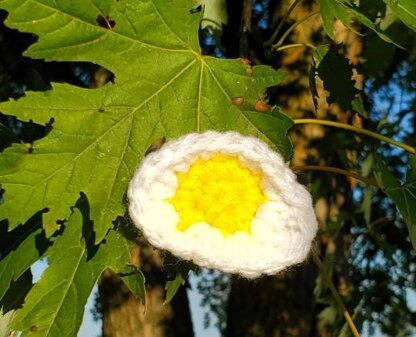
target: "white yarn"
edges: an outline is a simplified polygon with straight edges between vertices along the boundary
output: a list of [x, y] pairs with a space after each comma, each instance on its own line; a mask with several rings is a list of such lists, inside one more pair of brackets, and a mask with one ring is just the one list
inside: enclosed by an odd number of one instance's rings
[[[152, 245], [158, 248], [168, 250], [178, 257], [189, 260], [202, 267], [215, 268], [226, 272], [239, 274], [248, 278], [254, 278], [263, 274], [272, 275], [292, 265], [300, 263], [306, 259], [317, 231], [317, 222], [313, 209], [311, 197], [306, 188], [297, 182], [295, 175], [285, 163], [282, 157], [257, 138], [244, 136], [235, 132], [221, 132], [210, 131], [203, 133], [192, 133], [167, 143], [159, 150], [148, 155], [143, 161], [130, 183], [128, 192], [130, 216], [135, 224], [144, 234]], [[165, 200], [174, 196], [178, 185], [176, 172], [187, 172], [190, 166], [199, 158], [208, 159], [219, 152], [238, 156], [241, 162], [255, 172], [263, 172], [262, 188], [269, 201], [261, 205], [251, 223], [251, 234], [238, 232], [224, 237], [220, 230], [203, 222], [193, 225], [185, 231], [180, 231], [175, 228], [179, 221], [179, 216], [174, 207]]]

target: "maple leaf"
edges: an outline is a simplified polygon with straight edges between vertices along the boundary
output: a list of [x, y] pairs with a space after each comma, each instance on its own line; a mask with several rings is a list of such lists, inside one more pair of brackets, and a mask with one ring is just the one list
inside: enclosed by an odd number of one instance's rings
[[362, 24], [373, 31], [382, 39], [387, 42], [392, 43], [400, 47], [398, 41], [380, 28], [378, 23], [374, 22], [367, 13], [358, 6], [351, 0], [317, 0], [320, 6], [320, 11], [323, 21], [323, 26], [327, 34], [333, 39], [335, 38], [335, 31], [334, 22], [337, 17], [346, 27], [357, 34], [359, 33], [352, 24], [354, 19], [359, 21]]
[[412, 155], [409, 159], [410, 166], [407, 172], [406, 180], [404, 184], [401, 184], [398, 178], [393, 175], [388, 169], [385, 164], [381, 159], [378, 158], [375, 172], [375, 176], [380, 187], [387, 196], [394, 202], [408, 228], [410, 240], [414, 248], [416, 248], [416, 210], [414, 206], [416, 203], [416, 156]]
[[401, 21], [414, 31], [416, 31], [416, 2], [412, 0], [383, 0], [392, 10], [400, 19]]
[[[115, 74], [115, 82], [98, 89], [85, 89], [63, 84], [54, 84], [52, 90], [47, 92], [29, 92], [21, 99], [0, 104], [0, 112], [16, 116], [21, 120], [45, 124], [53, 121], [51, 132], [44, 138], [35, 142], [31, 154], [23, 144], [15, 144], [0, 155], [0, 184], [5, 191], [0, 209], [0, 219], [9, 219], [9, 230], [24, 222], [38, 210], [48, 209], [43, 218], [48, 237], [57, 229], [56, 221], [67, 219], [81, 192], [86, 194], [90, 203], [97, 243], [102, 240], [116, 217], [125, 213], [125, 195], [129, 181], [149, 146], [159, 137], [174, 138], [186, 133], [211, 129], [236, 131], [257, 136], [275, 146], [286, 158], [290, 157], [292, 148], [286, 133], [292, 125], [291, 119], [277, 110], [263, 113], [255, 112], [254, 105], [258, 99], [264, 99], [265, 89], [278, 83], [285, 74], [266, 66], [251, 66], [239, 60], [225, 60], [201, 55], [198, 39], [198, 31], [202, 13], [191, 14], [189, 10], [195, 3], [191, 0], [168, 1], [164, 0], [107, 0], [98, 2], [93, 0], [62, 1], [46, 0], [1, 0], [0, 7], [9, 12], [6, 24], [23, 32], [30, 32], [39, 36], [38, 41], [27, 50], [26, 55], [51, 61], [87, 61], [101, 65]], [[233, 103], [235, 97], [241, 98], [238, 105]]]
[[[109, 268], [122, 275], [132, 274], [136, 275], [135, 287], [140, 284], [142, 291], [144, 291], [144, 278], [140, 271], [134, 271], [128, 266], [131, 243], [124, 238], [118, 231], [111, 230], [107, 236], [104, 242], [94, 248], [93, 257], [90, 250], [92, 246], [87, 238], [82, 239], [83, 231], [91, 232], [91, 225], [87, 214], [80, 208], [74, 208], [73, 213], [66, 224], [63, 235], [57, 237], [52, 248], [47, 253], [49, 266], [42, 275], [40, 279], [29, 292], [22, 308], [17, 311], [12, 324], [12, 329], [33, 336], [75, 336], [81, 324], [85, 305], [94, 285], [103, 271]], [[134, 292], [134, 288], [130, 288], [138, 298], [144, 299], [144, 292]], [[132, 282], [125, 282], [129, 287]]]

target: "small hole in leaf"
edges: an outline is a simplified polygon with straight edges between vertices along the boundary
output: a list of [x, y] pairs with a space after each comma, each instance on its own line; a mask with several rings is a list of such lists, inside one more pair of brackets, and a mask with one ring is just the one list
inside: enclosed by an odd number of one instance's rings
[[2, 151], [13, 143], [17, 143], [32, 144], [36, 141], [47, 136], [52, 129], [54, 121], [52, 117], [45, 125], [35, 123], [31, 120], [27, 121], [19, 121], [16, 117], [12, 116], [7, 116], [0, 113], [0, 124], [1, 128], [0, 151]]
[[4, 193], [5, 191], [1, 186], [0, 184], [0, 205], [4, 203]]
[[199, 13], [202, 9], [202, 5], [198, 5], [200, 6], [195, 7], [191, 9], [190, 8], [190, 13], [192, 14]]
[[32, 325], [29, 330], [31, 331], [29, 332], [37, 332], [37, 327], [34, 325]]
[[114, 27], [116, 23], [116, 22], [109, 17], [109, 15], [103, 15], [101, 14], [97, 16], [96, 21], [99, 26], [103, 28], [112, 30]]

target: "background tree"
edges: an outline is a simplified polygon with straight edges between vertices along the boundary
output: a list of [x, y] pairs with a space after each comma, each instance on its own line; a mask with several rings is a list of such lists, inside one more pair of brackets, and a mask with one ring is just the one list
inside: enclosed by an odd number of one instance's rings
[[[370, 116], [378, 115], [377, 108], [371, 105], [380, 90], [390, 90], [384, 87], [388, 82], [390, 88], [396, 80], [388, 78], [408, 63], [414, 56], [379, 40], [375, 33], [364, 27], [356, 26], [365, 36], [354, 34], [339, 22], [335, 22], [335, 42], [339, 44], [336, 50], [347, 59], [328, 57], [328, 62], [321, 67], [320, 76], [328, 86], [336, 103], [328, 107], [321, 86], [319, 90], [321, 98], [317, 103], [312, 101], [314, 86], [319, 84], [309, 82], [315, 75], [314, 53], [309, 46], [331, 43], [323, 33], [321, 18], [317, 15], [298, 25], [287, 38], [288, 50], [284, 46], [279, 54], [270, 52], [266, 47], [271, 44], [270, 38], [282, 22], [286, 24], [286, 29], [307, 17], [318, 8], [315, 2], [294, 2], [298, 6], [286, 17], [290, 3], [254, 2], [257, 10], [249, 37], [245, 37], [238, 22], [244, 22], [242, 3], [228, 2], [229, 20], [235, 24], [225, 28], [224, 49], [232, 56], [242, 55], [236, 41], [251, 39], [249, 58], [257, 62], [269, 64], [287, 69], [290, 75], [285, 84], [270, 92], [270, 100], [281, 106], [294, 118], [311, 117], [315, 112], [319, 118], [352, 123], [360, 127], [369, 123], [353, 113], [353, 105], [363, 101], [361, 113], [364, 117], [370, 117], [364, 110], [371, 110]], [[408, 330], [407, 322], [415, 320], [408, 307], [405, 293], [393, 295], [389, 289], [396, 281], [401, 288], [414, 286], [408, 276], [415, 260], [405, 236], [393, 236], [401, 238], [400, 242], [391, 241], [380, 246], [366, 243], [365, 248], [351, 250], [352, 231], [366, 232], [362, 227], [370, 224], [373, 218], [376, 223], [386, 221], [382, 214], [372, 215], [371, 211], [383, 206], [368, 208], [371, 191], [364, 197], [356, 181], [340, 176], [318, 174], [310, 172], [307, 181], [315, 181], [317, 199], [316, 208], [322, 231], [319, 249], [330, 263], [329, 267], [338, 283], [338, 290], [346, 301], [351, 300], [357, 307], [356, 321], [378, 322], [387, 333]], [[225, 327], [225, 336], [299, 336], [314, 335], [331, 336], [335, 334], [334, 325], [344, 323], [335, 321], [337, 306], [323, 291], [316, 269], [307, 265], [274, 278], [265, 278], [256, 283], [237, 278], [232, 280]], [[349, 168], [358, 171], [366, 160], [365, 174], [370, 174], [372, 156], [365, 153], [358, 157], [357, 151], [363, 150], [356, 144], [361, 140], [342, 133], [328, 134], [324, 128], [314, 125], [306, 125], [293, 131], [291, 135], [295, 147], [293, 165], [324, 165]], [[385, 277], [388, 270], [396, 269], [391, 255], [392, 247], [408, 247], [398, 253], [405, 262], [399, 269], [400, 280], [387, 281]], [[409, 108], [404, 133], [409, 135], [414, 131], [411, 101], [414, 93], [402, 91]], [[361, 298], [357, 286], [368, 282], [374, 286], [367, 293], [374, 294], [354, 303], [354, 299]], [[367, 263], [365, 256], [373, 257], [378, 254], [380, 260], [373, 267], [359, 268], [356, 263]], [[383, 4], [366, 9], [368, 14], [376, 18]], [[358, 239], [371, 242], [382, 233], [377, 232]], [[373, 297], [379, 291], [390, 295], [381, 300]], [[400, 316], [408, 319], [400, 323], [394, 319], [398, 314], [396, 310], [400, 310]], [[390, 92], [390, 106], [400, 104]], [[384, 47], [386, 51], [385, 58], [375, 51]], [[404, 230], [403, 225], [397, 225], [389, 230]], [[209, 288], [202, 287], [209, 303]], [[360, 197], [353, 198], [352, 190], [360, 192]], [[344, 74], [333, 82], [330, 76]], [[403, 73], [412, 78], [412, 69]], [[395, 309], [390, 317], [388, 313], [392, 305]], [[368, 83], [368, 89], [362, 92], [363, 87], [364, 83]], [[415, 36], [409, 35], [409, 47]], [[378, 309], [373, 308], [372, 302], [377, 302]], [[382, 309], [379, 317], [373, 313]], [[359, 93], [359, 98], [354, 103], [355, 95]], [[390, 149], [385, 149], [384, 154], [390, 153]], [[331, 87], [335, 81], [338, 88]], [[317, 168], [304, 166], [307, 170]], [[360, 201], [363, 205], [356, 211]], [[400, 307], [391, 303], [400, 302]], [[367, 216], [363, 220], [364, 209]]]
[[[407, 299], [407, 289], [414, 289], [415, 258], [410, 241], [415, 242], [413, 231], [414, 174], [408, 174], [408, 184], [399, 188], [388, 174], [382, 160], [397, 178], [404, 179], [406, 165], [415, 166], [413, 157], [376, 140], [313, 123], [303, 124], [300, 118], [316, 118], [349, 124], [399, 139], [414, 146], [415, 106], [414, 34], [416, 9], [410, 0], [387, 5], [379, 0], [366, 3], [311, 1], [279, 2], [246, 0], [229, 2], [216, 1], [217, 11], [210, 12], [218, 25], [202, 25], [199, 36], [203, 52], [218, 57], [246, 57], [251, 63], [247, 68], [261, 63], [289, 72], [281, 84], [269, 88], [267, 96], [269, 104], [279, 106], [299, 124], [290, 130], [294, 148], [292, 164], [314, 195], [321, 230], [316, 241], [316, 252], [324, 261], [322, 272], [311, 262], [274, 277], [266, 277], [254, 282], [236, 277], [228, 278], [223, 275], [202, 280], [199, 286], [205, 295], [205, 303], [219, 315], [219, 325], [225, 336], [335, 336], [349, 333], [325, 280], [328, 275], [333, 281], [346, 306], [352, 311], [356, 326], [361, 327], [364, 320], [369, 331], [379, 325], [387, 335], [409, 335], [416, 321]], [[99, 222], [95, 216], [94, 191], [65, 206], [68, 210], [74, 205], [78, 208], [67, 224], [65, 216], [56, 218], [61, 227], [52, 227], [47, 210], [42, 209], [23, 226], [15, 226], [19, 206], [8, 204], [8, 188], [12, 189], [10, 174], [16, 166], [18, 174], [26, 169], [15, 160], [20, 152], [10, 144], [24, 144], [28, 154], [36, 153], [36, 140], [53, 136], [52, 130], [66, 129], [58, 123], [70, 117], [47, 111], [40, 96], [33, 96], [31, 113], [25, 104], [1, 105], [1, 148], [5, 150], [0, 166], [0, 182], [5, 191], [0, 211], [2, 226], [0, 262], [3, 273], [0, 290], [1, 305], [4, 311], [19, 308], [27, 300], [13, 328], [41, 336], [55, 336], [57, 325], [73, 326], [64, 332], [69, 336], [75, 334], [84, 303], [76, 305], [76, 321], [71, 321], [68, 311], [58, 310], [58, 315], [45, 323], [37, 316], [26, 313], [35, 305], [47, 306], [30, 295], [31, 284], [30, 265], [40, 257], [48, 257], [52, 262], [49, 273], [35, 291], [52, 302], [70, 297], [43, 292], [55, 274], [60, 272], [57, 261], [63, 261], [71, 273], [71, 262], [59, 255], [60, 248], [78, 237], [84, 238], [74, 250], [86, 263], [74, 272], [90, 267], [97, 276], [108, 267], [120, 275], [107, 271], [102, 274], [99, 306], [103, 319], [104, 336], [184, 336], [192, 334], [186, 295], [182, 287], [171, 306], [162, 306], [166, 276], [162, 273], [160, 256], [143, 243], [134, 248], [136, 235], [126, 235], [130, 228], [129, 222], [121, 217], [112, 225]], [[41, 36], [40, 47], [32, 49], [31, 57], [71, 62], [46, 62], [20, 57], [22, 53], [36, 38], [2, 27], [1, 94], [2, 99], [22, 96], [26, 90], [50, 90], [50, 82], [64, 82], [86, 88], [100, 88], [107, 83], [130, 88], [124, 68], [133, 55], [143, 55], [140, 48], [130, 55], [120, 50], [124, 58], [103, 54], [103, 47], [87, 50], [82, 47], [82, 41], [74, 41], [73, 48], [62, 38], [55, 40], [48, 35], [54, 24], [62, 25], [69, 15], [94, 25], [116, 45], [112, 31], [125, 33], [122, 19], [126, 14], [110, 1], [93, 9], [88, 4], [76, 10], [62, 3], [48, 9], [59, 19], [30, 26], [45, 17], [44, 8], [21, 9], [12, 1], [2, 1], [0, 5], [14, 15], [7, 25]], [[195, 43], [188, 32], [179, 28], [180, 23], [167, 20], [178, 36], [167, 33], [153, 36], [150, 31], [143, 35], [150, 43], [179, 45], [178, 38]], [[142, 142], [138, 151], [142, 154], [158, 136], [174, 137], [185, 132], [189, 127], [170, 124]], [[278, 144], [285, 137], [286, 129], [276, 129], [270, 136], [259, 122], [256, 131]], [[131, 63], [138, 69], [147, 69], [134, 79], [146, 86], [154, 74], [151, 66]], [[74, 107], [85, 114], [91, 106], [101, 114], [113, 106], [107, 103], [97, 107], [92, 98], [85, 107]], [[255, 111], [254, 103], [262, 91], [253, 87], [243, 108]], [[140, 301], [144, 299], [143, 278], [139, 269], [146, 275], [148, 316], [143, 317]], [[78, 36], [88, 42], [89, 34], [69, 25], [69, 31], [62, 36]], [[163, 13], [177, 20], [180, 10], [169, 5]], [[74, 280], [69, 287], [85, 286], [88, 291], [92, 281]], [[123, 257], [116, 261], [110, 258], [109, 248], [117, 249]], [[244, 129], [245, 125], [230, 125], [225, 121], [216, 128]], [[83, 96], [75, 91], [65, 104], [70, 104]], [[190, 23], [197, 22], [199, 13], [188, 14]], [[121, 95], [114, 91], [106, 96], [116, 100]], [[402, 221], [392, 200], [396, 203], [408, 226]], [[281, 145], [280, 150], [289, 157], [290, 149]], [[124, 239], [131, 248], [121, 253]], [[78, 230], [82, 221], [82, 230], [69, 232], [71, 223]], [[15, 181], [25, 183], [26, 177], [17, 175]], [[172, 107], [179, 117], [183, 106]], [[145, 108], [155, 112], [155, 104], [149, 103]], [[341, 175], [334, 173], [333, 167], [344, 170]], [[83, 128], [80, 122], [71, 121], [76, 128]], [[97, 236], [108, 237], [103, 244]], [[174, 288], [181, 279], [168, 284]], [[103, 67], [90, 63], [72, 61], [92, 61]], [[219, 109], [208, 105], [207, 111]]]

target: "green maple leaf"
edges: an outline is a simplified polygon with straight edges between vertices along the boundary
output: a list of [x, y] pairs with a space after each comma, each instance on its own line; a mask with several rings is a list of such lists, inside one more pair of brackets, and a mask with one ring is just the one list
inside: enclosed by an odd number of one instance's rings
[[358, 20], [362, 24], [375, 32], [379, 37], [387, 42], [395, 44], [399, 46], [397, 41], [395, 41], [372, 20], [361, 8], [355, 5], [354, 1], [350, 0], [317, 0], [320, 6], [320, 11], [323, 21], [323, 26], [326, 33], [334, 40], [334, 20], [337, 18], [349, 29], [358, 34], [358, 33], [352, 24], [354, 19]]
[[334, 37], [334, 23], [335, 17], [342, 21], [344, 25], [346, 25], [349, 29], [353, 30], [351, 23], [353, 19], [353, 15], [348, 9], [348, 8], [343, 5], [342, 1], [335, 0], [317, 0], [320, 6], [320, 11], [323, 21], [323, 26], [326, 33], [333, 39]]
[[10, 312], [3, 314], [0, 310], [0, 337], [9, 337], [11, 334], [12, 333], [10, 329], [11, 322], [14, 316], [14, 311], [8, 311]]
[[164, 305], [170, 302], [174, 297], [177, 292], [181, 286], [184, 286], [186, 281], [186, 274], [184, 279], [183, 275], [180, 273], [178, 273], [173, 280], [167, 282], [165, 286], [166, 293], [166, 297], [164, 301]]
[[[56, 221], [68, 218], [70, 209], [83, 191], [89, 198], [97, 242], [101, 241], [115, 218], [125, 212], [125, 194], [129, 181], [148, 147], [159, 137], [174, 138], [186, 133], [210, 129], [238, 131], [242, 133], [255, 135], [272, 144], [289, 159], [292, 145], [286, 135], [293, 122], [281, 112], [259, 113], [254, 110], [255, 100], [263, 98], [265, 89], [278, 83], [285, 74], [265, 66], [258, 66], [251, 69], [238, 60], [223, 60], [201, 55], [198, 39], [198, 29], [202, 14], [192, 14], [188, 11], [195, 3], [191, 0], [168, 1], [164, 0], [101, 0], [56, 1], [52, 0], [0, 0], [0, 7], [10, 12], [5, 24], [21, 31], [36, 33], [40, 38], [25, 54], [31, 57], [62, 61], [89, 61], [103, 66], [115, 74], [115, 83], [93, 90], [58, 84], [53, 85], [53, 90], [45, 93], [28, 93], [25, 98], [0, 104], [0, 111], [25, 121], [30, 120], [43, 125], [53, 119], [53, 128], [47, 137], [34, 143], [34, 152], [29, 154], [25, 146], [19, 144], [7, 149], [0, 157], [0, 184], [5, 191], [4, 202], [0, 207], [0, 219], [8, 218], [10, 230], [39, 210], [48, 209], [44, 216], [44, 223], [48, 236], [56, 230]], [[233, 104], [232, 97], [243, 97], [243, 105]]]
[[399, 17], [401, 21], [414, 31], [416, 31], [416, 2], [413, 0], [383, 0], [393, 11]]
[[401, 184], [399, 180], [389, 171], [384, 163], [380, 159], [377, 163], [375, 175], [378, 183], [384, 192], [396, 205], [402, 216], [408, 228], [410, 239], [414, 248], [416, 248], [416, 207], [415, 209], [416, 201], [416, 156], [412, 155], [410, 158], [410, 168], [407, 173], [407, 178], [405, 183]]
[[341, 108], [346, 111], [351, 109], [353, 101], [358, 91], [354, 86], [354, 82], [351, 78], [353, 73], [351, 65], [349, 65], [348, 60], [338, 53], [338, 46], [329, 49], [320, 61], [317, 71], [321, 79], [323, 80], [325, 89], [329, 91], [330, 94], [328, 98], [328, 103], [338, 103]]
[[103, 271], [108, 268], [123, 274], [128, 273], [129, 252], [130, 244], [123, 236], [113, 230], [108, 234], [105, 241], [99, 245], [92, 258], [89, 250], [92, 246], [83, 235], [83, 231], [91, 232], [91, 223], [79, 209], [74, 209], [74, 212], [66, 224], [63, 235], [59, 236], [52, 247], [48, 252], [48, 260], [49, 266], [27, 295], [23, 308], [17, 311], [12, 324], [12, 330], [21, 331], [23, 335], [51, 337], [71, 337], [76, 335], [82, 321], [85, 305], [95, 283]]
[[37, 215], [29, 220], [24, 226], [20, 226], [14, 230], [8, 233], [2, 233], [0, 240], [0, 303], [6, 293], [7, 292], [12, 281], [15, 281], [23, 275], [31, 266], [34, 263], [42, 257], [50, 244], [50, 242], [44, 238], [41, 226], [40, 215]]

